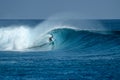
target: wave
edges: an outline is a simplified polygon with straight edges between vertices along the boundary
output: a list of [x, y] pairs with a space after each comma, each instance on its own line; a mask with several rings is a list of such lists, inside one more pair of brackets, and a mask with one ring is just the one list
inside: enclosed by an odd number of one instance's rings
[[[17, 27], [11, 28], [12, 27], [5, 28], [1, 28], [0, 31], [0, 50], [4, 50], [19, 51], [27, 51], [31, 50], [36, 51], [36, 50], [41, 51], [45, 51], [52, 50], [57, 51], [55, 50], [73, 51], [79, 52], [82, 51], [87, 51], [91, 52], [98, 51], [96, 52], [105, 51], [118, 51], [120, 47], [120, 37], [118, 35], [112, 34], [102, 34], [105, 33], [111, 33], [108, 31], [95, 31], [85, 30], [81, 30], [70, 28], [55, 28], [51, 30], [48, 31], [40, 36], [35, 37], [34, 35], [34, 31], [32, 34], [32, 30], [31, 28], [20, 26], [22, 27], [16, 28]], [[52, 38], [53, 40], [51, 41], [55, 44], [52, 44], [49, 40], [52, 34], [53, 37]]]
[[17, 26], [0, 27], [0, 50], [3, 51], [70, 51], [79, 52], [96, 53], [100, 52], [104, 53], [104, 51], [107, 52], [119, 52], [120, 44], [120, 40], [119, 31], [110, 31], [104, 28], [100, 25], [96, 27], [97, 22], [81, 21], [80, 22], [80, 26], [75, 20], [76, 26], [73, 21], [68, 22], [70, 21], [65, 22], [54, 20], [48, 20], [39, 24], [34, 27], [26, 26], [24, 25], [20, 26], [16, 25]]

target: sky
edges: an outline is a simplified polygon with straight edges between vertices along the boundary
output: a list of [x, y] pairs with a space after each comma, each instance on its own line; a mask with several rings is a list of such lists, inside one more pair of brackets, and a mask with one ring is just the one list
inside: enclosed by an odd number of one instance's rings
[[0, 0], [0, 19], [46, 19], [50, 17], [51, 16], [62, 13], [77, 13], [79, 17], [85, 18], [96, 19], [120, 19], [120, 0]]

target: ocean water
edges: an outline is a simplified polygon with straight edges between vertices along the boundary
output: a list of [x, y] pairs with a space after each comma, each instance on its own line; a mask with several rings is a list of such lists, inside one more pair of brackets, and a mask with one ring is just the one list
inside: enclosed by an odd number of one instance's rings
[[[120, 26], [120, 20], [0, 20], [0, 80], [119, 80], [120, 70]], [[51, 38], [52, 40], [49, 39]]]

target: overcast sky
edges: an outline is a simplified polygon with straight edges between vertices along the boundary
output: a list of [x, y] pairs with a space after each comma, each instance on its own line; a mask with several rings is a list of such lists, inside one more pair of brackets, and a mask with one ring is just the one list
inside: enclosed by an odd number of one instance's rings
[[100, 19], [120, 19], [120, 0], [0, 0], [0, 19], [45, 19], [51, 16], [52, 15], [57, 14], [63, 12], [74, 12], [80, 15], [83, 14], [86, 19], [87, 17], [93, 19], [91, 18]]

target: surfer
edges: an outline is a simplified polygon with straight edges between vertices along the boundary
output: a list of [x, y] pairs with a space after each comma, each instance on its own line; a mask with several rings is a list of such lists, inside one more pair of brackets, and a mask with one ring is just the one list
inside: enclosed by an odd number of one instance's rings
[[54, 44], [53, 35], [51, 33], [51, 36], [49, 38], [49, 43], [51, 44], [48, 44], [52, 46], [52, 48], [50, 49], [54, 49]]
[[42, 48], [48, 46], [49, 46], [50, 50], [53, 50], [54, 48], [54, 42], [53, 35], [51, 33], [48, 38], [48, 42], [43, 43], [39, 45], [37, 45], [33, 44], [35, 45], [28, 48], [26, 49], [37, 48]]

